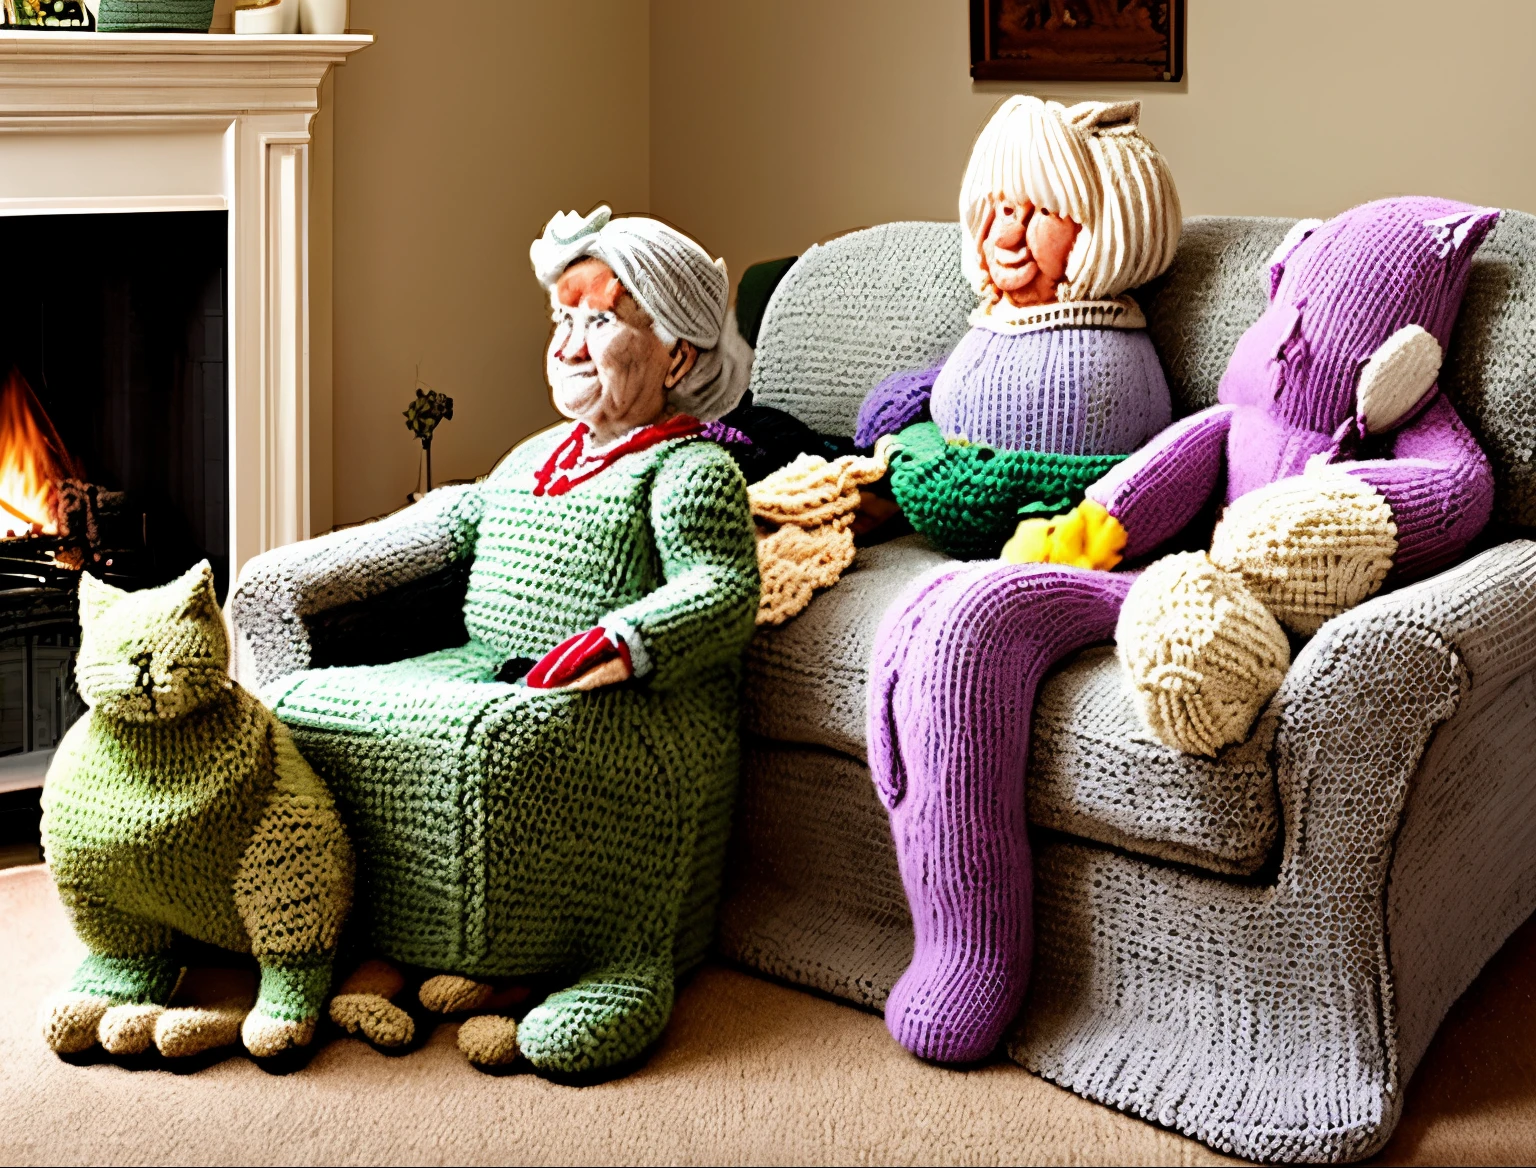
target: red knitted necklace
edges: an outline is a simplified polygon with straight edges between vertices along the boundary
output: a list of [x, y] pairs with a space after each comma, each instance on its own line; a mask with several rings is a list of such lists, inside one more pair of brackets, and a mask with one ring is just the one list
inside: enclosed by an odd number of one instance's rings
[[[559, 496], [598, 474], [620, 458], [628, 454], [644, 450], [668, 440], [695, 436], [703, 430], [703, 424], [691, 415], [678, 414], [661, 423], [646, 426], [636, 430], [621, 442], [600, 454], [589, 456], [586, 452], [586, 441], [590, 431], [585, 422], [577, 423], [563, 442], [553, 451], [544, 465], [535, 474], [534, 496]], [[555, 478], [557, 471], [567, 472]]]

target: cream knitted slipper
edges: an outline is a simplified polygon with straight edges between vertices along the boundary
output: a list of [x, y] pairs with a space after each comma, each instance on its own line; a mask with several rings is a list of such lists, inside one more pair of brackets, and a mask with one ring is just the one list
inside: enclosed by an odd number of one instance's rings
[[1210, 559], [1217, 567], [1239, 574], [1251, 590], [1287, 628], [1304, 635], [1314, 634], [1326, 620], [1358, 605], [1381, 589], [1398, 549], [1397, 530], [1388, 502], [1367, 483], [1335, 467], [1320, 464], [1303, 474], [1254, 490], [1231, 503], [1213, 534]]
[[1290, 662], [1289, 642], [1279, 624], [1238, 575], [1220, 570], [1203, 551], [1166, 556], [1147, 569], [1129, 590], [1116, 629], [1117, 648], [1145, 727], [1162, 743], [1188, 753], [1213, 756], [1224, 746], [1244, 739], [1256, 716], [1280, 686]]

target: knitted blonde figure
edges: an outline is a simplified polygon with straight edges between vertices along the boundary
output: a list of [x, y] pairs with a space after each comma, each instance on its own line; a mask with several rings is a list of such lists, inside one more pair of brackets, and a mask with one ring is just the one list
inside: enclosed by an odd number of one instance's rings
[[[862, 407], [855, 441], [862, 447], [898, 429], [890, 480], [895, 496], [913, 527], [941, 549], [961, 558], [994, 557], [1023, 516], [1057, 514], [1082, 499], [1084, 489], [1167, 424], [1171, 416], [1167, 384], [1138, 305], [1122, 293], [1162, 273], [1174, 257], [1181, 224], [1178, 196], [1165, 162], [1138, 128], [1139, 102], [1086, 102], [1070, 107], [1019, 95], [1001, 105], [975, 143], [959, 196], [963, 266], [978, 297], [971, 329], [940, 368], [896, 375], [872, 390]], [[933, 420], [918, 421], [926, 406]]]
[[[329, 794], [271, 713], [228, 677], [228, 644], [211, 573], [206, 561], [165, 587], [128, 594], [82, 574], [79, 593], [82, 639], [77, 668], [80, 693], [91, 712], [66, 733], [48, 772], [43, 798], [43, 838], [51, 873], [88, 953], [67, 989], [44, 1006], [45, 1040], [59, 1053], [82, 1052], [99, 1042], [112, 1054], [136, 1054], [156, 1045], [165, 1055], [188, 1055], [241, 1038], [252, 1054], [267, 1057], [309, 1043], [328, 988], [333, 950], [350, 903], [353, 873], [351, 849]], [[261, 968], [259, 998], [250, 1010], [165, 1009], [182, 971], [172, 951], [178, 935], [256, 956]]]
[[[1070, 651], [1115, 637], [1148, 729], [1172, 748], [1208, 755], [1241, 738], [1286, 673], [1290, 650], [1281, 625], [1303, 635], [1387, 585], [1431, 573], [1453, 561], [1489, 520], [1493, 483], [1486, 458], [1437, 386], [1437, 375], [1475, 253], [1498, 213], [1440, 199], [1402, 198], [1360, 206], [1325, 224], [1303, 223], [1283, 243], [1267, 272], [1271, 305], [1238, 343], [1218, 392], [1220, 404], [1177, 422], [1088, 488], [1085, 500], [1066, 515], [1022, 523], [1006, 553], [1015, 563], [952, 566], [922, 578], [887, 612], [876, 640], [870, 679], [868, 745], [871, 771], [891, 817], [917, 935], [913, 962], [889, 996], [886, 1023], [908, 1049], [940, 1060], [969, 1060], [989, 1053], [1022, 1000], [1031, 958], [1031, 867], [1025, 824], [1024, 772], [1034, 694], [1044, 671]], [[1137, 576], [1109, 569], [1154, 552], [1184, 530], [1219, 489], [1228, 506], [1209, 551], [1171, 555]]]

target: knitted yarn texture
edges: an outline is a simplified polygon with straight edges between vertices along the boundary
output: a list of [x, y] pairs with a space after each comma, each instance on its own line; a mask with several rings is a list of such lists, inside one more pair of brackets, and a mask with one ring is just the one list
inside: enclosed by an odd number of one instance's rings
[[1171, 422], [1169, 391], [1158, 356], [1146, 332], [1075, 327], [1010, 337], [979, 327], [968, 332], [932, 383], [931, 416], [945, 436], [1006, 450], [1027, 450], [1072, 455], [1128, 454]]
[[[1475, 251], [1498, 213], [1441, 200], [1409, 198], [1366, 204], [1325, 223], [1300, 224], [1287, 235], [1269, 267], [1270, 307], [1239, 342], [1220, 385], [1218, 410], [1187, 420], [1089, 493], [1125, 523], [1132, 545], [1146, 532], [1168, 529], [1164, 508], [1187, 518], [1190, 497], [1207, 497], [1215, 486], [1204, 432], [1224, 432], [1227, 510], [1213, 538], [1210, 562], [1233, 575], [1287, 627], [1305, 636], [1382, 588], [1391, 578], [1410, 579], [1447, 563], [1486, 522], [1492, 506], [1492, 482], [1486, 458], [1436, 387], [1436, 376]], [[1194, 627], [1177, 633], [1171, 623], [1132, 621], [1122, 631], [1136, 643], [1121, 646], [1128, 662], [1181, 656], [1190, 692], [1199, 688], [1200, 659], [1175, 646], [1202, 643], [1214, 654], [1209, 668], [1223, 702], [1237, 701], [1222, 678], [1223, 637], [1206, 638]], [[1138, 609], [1158, 610], [1151, 580], [1142, 580], [1127, 602]], [[1189, 737], [1158, 717], [1147, 725], [1168, 743], [1185, 749]], [[1249, 722], [1279, 686], [1276, 676], [1246, 698]], [[1203, 745], [1206, 752], [1245, 735], [1247, 723], [1234, 712], [1225, 722], [1227, 737]], [[1161, 700], [1149, 675], [1136, 675], [1154, 688], [1139, 697], [1145, 711]], [[1194, 458], [1176, 465], [1172, 452], [1187, 445]]]
[[917, 423], [900, 432], [891, 477], [893, 493], [913, 527], [946, 553], [963, 558], [994, 558], [1023, 517], [1055, 515], [1076, 505], [1087, 486], [1168, 424], [1172, 408], [1158, 356], [1143, 330], [1064, 328], [1014, 335], [973, 327], [936, 374], [900, 374], [887, 379], [870, 392], [861, 410], [858, 441], [872, 441], [884, 427], [918, 415], [924, 389], [931, 385], [931, 423]]
[[1386, 581], [1398, 549], [1397, 531], [1389, 504], [1367, 484], [1337, 469], [1321, 466], [1242, 496], [1228, 508], [1213, 535], [1209, 560], [1218, 568], [1241, 577], [1253, 594], [1290, 630], [1310, 637], [1325, 621], [1374, 595]]
[[[267, 692], [308, 758], [328, 777], [352, 825], [369, 896], [359, 907], [364, 934], [385, 958], [474, 979], [566, 973], [573, 980], [532, 1010], [516, 1029], [520, 1051], [537, 1066], [575, 1073], [616, 1065], [638, 1055], [659, 1036], [671, 1012], [675, 973], [700, 961], [711, 934], [737, 773], [740, 657], [753, 629], [760, 586], [746, 486], [728, 453], [712, 442], [679, 438], [629, 454], [560, 496], [535, 496], [535, 472], [568, 433], [564, 426], [524, 442], [482, 484], [439, 490], [382, 525], [345, 573], [397, 573], [430, 545], [473, 560], [463, 612], [471, 640], [463, 646], [384, 665], [310, 670], [277, 680]], [[652, 664], [644, 678], [588, 692], [537, 690], [494, 680], [504, 661], [539, 658], [562, 640], [599, 625], [631, 632]], [[237, 610], [262, 608], [261, 589], [283, 587], [282, 573], [260, 571], [237, 589]]]
[[779, 625], [805, 609], [815, 590], [834, 586], [856, 557], [852, 525], [860, 504], [860, 488], [883, 478], [888, 468], [889, 437], [878, 442], [873, 457], [845, 456], [829, 461], [817, 455], [801, 454], [793, 462], [748, 487], [748, 496], [758, 528], [758, 556], [763, 589], [756, 619], [758, 624]]
[[82, 641], [77, 667], [80, 691], [91, 713], [69, 730], [54, 756], [43, 797], [43, 836], [52, 875], [89, 953], [65, 993], [44, 1008], [44, 1033], [54, 1050], [85, 1050], [99, 1041], [117, 1053], [137, 1053], [155, 1042], [166, 1055], [186, 1055], [231, 1038], [230, 1026], [163, 1014], [181, 970], [172, 948], [178, 935], [255, 956], [261, 968], [260, 994], [241, 1031], [251, 1053], [268, 1056], [310, 1040], [330, 980], [332, 955], [352, 896], [353, 854], [330, 796], [271, 713], [228, 677], [228, 645], [211, 573], [206, 561], [169, 585], [128, 595], [85, 575], [80, 586]]
[[1284, 632], [1264, 604], [1244, 584], [1241, 576], [1220, 569], [1206, 553], [1192, 552], [1166, 556], [1146, 570], [1131, 589], [1120, 612], [1115, 637], [1143, 722], [1160, 740], [1192, 754], [1214, 756], [1221, 747], [1248, 734], [1255, 715], [1254, 694], [1270, 695], [1279, 687], [1290, 664], [1290, 646]]

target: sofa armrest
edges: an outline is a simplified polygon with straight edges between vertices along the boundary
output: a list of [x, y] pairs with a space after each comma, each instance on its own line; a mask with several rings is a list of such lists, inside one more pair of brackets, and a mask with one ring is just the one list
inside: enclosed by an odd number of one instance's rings
[[1298, 890], [1309, 887], [1331, 896], [1380, 897], [1413, 776], [1433, 733], [1473, 691], [1492, 692], [1536, 665], [1536, 541], [1516, 540], [1495, 547], [1432, 578], [1373, 599], [1327, 623], [1298, 656], [1275, 700], [1279, 719], [1275, 745], [1275, 770], [1285, 825], [1279, 880]]
[[353, 664], [398, 658], [423, 649], [416, 643], [442, 622], [439, 614], [402, 633], [403, 651], [391, 652], [376, 642], [389, 617], [385, 609], [370, 617], [371, 603], [389, 595], [408, 603], [413, 597], [435, 608], [450, 602], [455, 591], [462, 603], [461, 572], [454, 569], [472, 557], [478, 500], [475, 486], [440, 488], [412, 506], [376, 522], [275, 549], [252, 558], [243, 568], [229, 603], [236, 634], [254, 672], [253, 684], [261, 688], [288, 674], [318, 665]]

